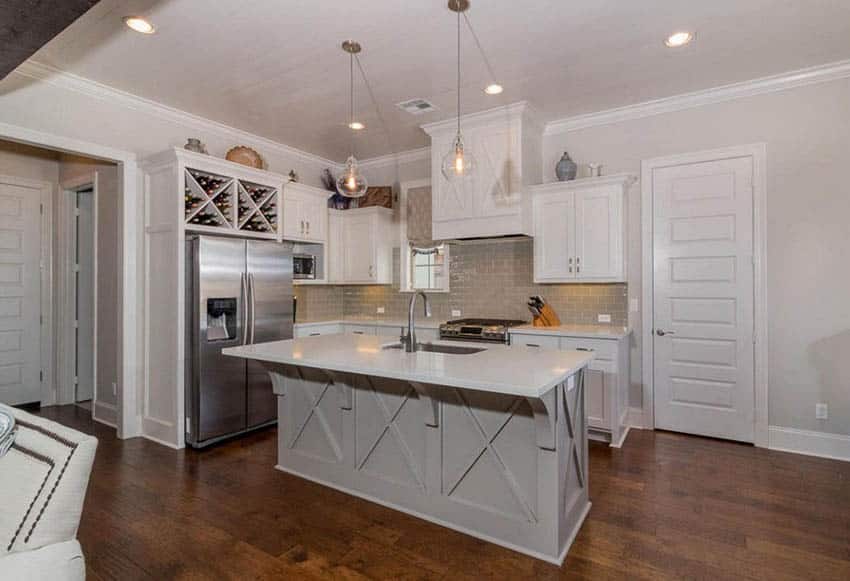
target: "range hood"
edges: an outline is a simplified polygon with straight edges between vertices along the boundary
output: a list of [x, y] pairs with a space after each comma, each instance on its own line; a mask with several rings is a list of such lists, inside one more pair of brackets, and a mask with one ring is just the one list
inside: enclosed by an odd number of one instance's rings
[[452, 119], [421, 126], [431, 138], [432, 207], [432, 236], [434, 240], [459, 240], [532, 235], [531, 206], [527, 186], [542, 183], [542, 126], [526, 101], [461, 117], [461, 125], [466, 146], [477, 159], [477, 168], [473, 177], [461, 184], [449, 183], [441, 173], [442, 156], [450, 147], [456, 133], [456, 120]]

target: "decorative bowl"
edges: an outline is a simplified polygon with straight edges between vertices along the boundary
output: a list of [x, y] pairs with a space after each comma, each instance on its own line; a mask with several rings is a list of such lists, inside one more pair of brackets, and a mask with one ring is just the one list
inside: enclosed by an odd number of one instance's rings
[[227, 160], [247, 166], [259, 169], [264, 169], [264, 159], [254, 150], [245, 146], [237, 146], [232, 148], [227, 152], [225, 157]]

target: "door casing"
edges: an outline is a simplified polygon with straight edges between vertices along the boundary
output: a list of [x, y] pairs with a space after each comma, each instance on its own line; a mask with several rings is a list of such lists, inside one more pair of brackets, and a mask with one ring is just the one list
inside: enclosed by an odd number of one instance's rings
[[739, 157], [753, 157], [753, 246], [754, 268], [754, 380], [755, 446], [768, 448], [768, 398], [767, 365], [768, 358], [766, 261], [766, 143], [749, 144], [642, 160], [641, 169], [642, 306], [641, 327], [643, 401], [643, 427], [651, 429], [655, 428], [654, 407], [654, 364], [653, 331], [654, 320], [653, 255], [653, 170], [658, 168]]

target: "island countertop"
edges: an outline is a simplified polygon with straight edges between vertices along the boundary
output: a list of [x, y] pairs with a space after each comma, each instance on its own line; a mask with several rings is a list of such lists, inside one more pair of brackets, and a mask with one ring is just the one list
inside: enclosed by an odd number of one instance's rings
[[481, 352], [470, 354], [449, 354], [419, 351], [410, 354], [401, 349], [384, 349], [392, 342], [381, 336], [334, 334], [247, 345], [223, 349], [223, 354], [266, 362], [286, 364], [339, 372], [352, 373], [528, 397], [540, 397], [588, 364], [593, 356], [590, 352], [552, 350], [533, 347], [483, 343], [452, 342], [435, 342], [439, 344], [484, 348]]

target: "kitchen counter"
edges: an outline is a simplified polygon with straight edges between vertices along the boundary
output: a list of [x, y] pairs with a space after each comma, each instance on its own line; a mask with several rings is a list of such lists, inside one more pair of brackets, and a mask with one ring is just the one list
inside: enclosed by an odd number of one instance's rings
[[469, 346], [484, 349], [478, 353], [460, 355], [429, 352], [407, 353], [403, 350], [382, 348], [394, 342], [380, 336], [335, 334], [227, 348], [223, 350], [224, 354], [273, 363], [280, 363], [340, 372], [352, 373], [528, 397], [540, 397], [587, 365], [594, 358], [589, 352], [551, 350], [498, 344], [461, 342], [455, 341], [434, 343], [452, 346]]
[[606, 325], [582, 324], [571, 324], [548, 327], [535, 327], [530, 324], [513, 327], [509, 331], [513, 333], [551, 335], [603, 339], [620, 339], [631, 334], [631, 328], [618, 326]]
[[395, 341], [388, 337], [336, 333], [224, 349], [225, 354], [260, 361], [269, 372], [278, 404], [278, 469], [533, 556], [560, 565], [591, 507], [589, 496], [585, 369], [593, 359], [593, 353], [484, 343], [440, 342], [436, 345], [477, 347], [485, 350], [469, 354], [452, 354], [384, 348]]

